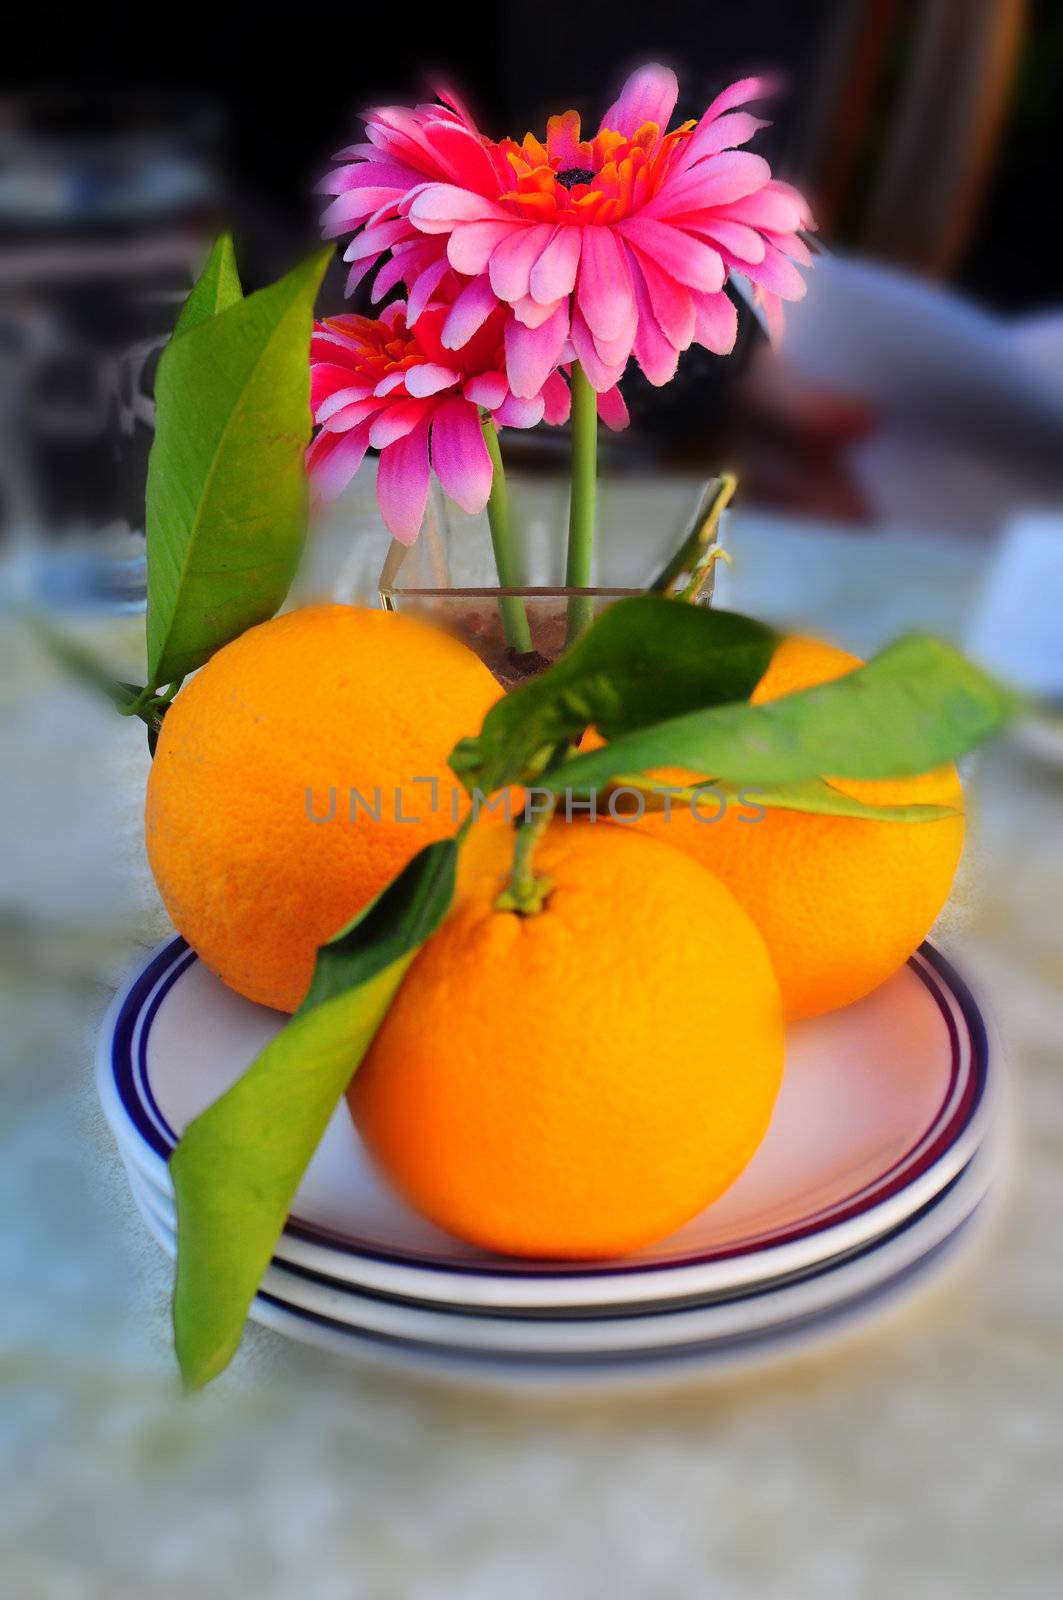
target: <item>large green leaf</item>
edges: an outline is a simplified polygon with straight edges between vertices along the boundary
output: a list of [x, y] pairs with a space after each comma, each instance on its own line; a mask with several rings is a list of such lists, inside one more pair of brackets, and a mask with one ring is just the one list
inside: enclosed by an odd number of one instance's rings
[[499, 700], [486, 717], [479, 737], [461, 741], [450, 762], [468, 786], [491, 791], [540, 771], [554, 746], [593, 725], [608, 739], [658, 722], [663, 716], [747, 698], [766, 669], [779, 637], [762, 623], [725, 611], [704, 609], [649, 594], [616, 602], [548, 671]]
[[182, 319], [181, 328], [162, 354], [156, 387], [156, 435], [150, 458], [147, 497], [148, 591], [147, 639], [149, 683], [155, 688], [185, 675], [250, 626], [273, 615], [285, 597], [302, 551], [306, 524], [305, 448], [310, 434], [308, 355], [314, 302], [331, 251], [322, 250], [276, 284], [243, 299], [224, 240], [216, 249]]
[[177, 1197], [178, 1257], [173, 1310], [176, 1351], [187, 1386], [202, 1387], [225, 1367], [238, 1346], [247, 1312], [285, 1222], [297, 1187], [338, 1101], [360, 1063], [417, 949], [445, 918], [453, 897], [460, 836], [426, 846], [363, 914], [319, 950], [311, 987], [301, 1008], [234, 1085], [188, 1126], [169, 1164]]
[[[858, 800], [820, 778], [771, 787], [710, 781], [683, 786], [670, 784], [640, 774], [614, 779], [604, 786], [597, 814], [601, 815], [611, 803], [620, 816], [640, 814], [639, 797], [644, 811], [678, 814], [693, 806], [707, 826], [711, 826], [721, 801], [742, 811], [779, 809], [864, 820], [907, 822], [935, 821], [959, 814], [956, 807], [930, 804], [881, 805]], [[745, 815], [742, 819], [751, 825], [756, 819]]]
[[175, 338], [188, 331], [193, 327], [225, 310], [242, 299], [243, 293], [237, 269], [231, 235], [226, 234], [219, 237], [203, 270], [184, 305], [174, 330]]
[[574, 757], [538, 778], [541, 787], [557, 792], [595, 788], [621, 776], [675, 765], [729, 783], [778, 787], [821, 777], [872, 779], [916, 775], [958, 758], [997, 730], [1015, 712], [1017, 700], [945, 642], [922, 635], [899, 640], [865, 665], [835, 680], [761, 704], [726, 704], [664, 720], [616, 738], [601, 749]]

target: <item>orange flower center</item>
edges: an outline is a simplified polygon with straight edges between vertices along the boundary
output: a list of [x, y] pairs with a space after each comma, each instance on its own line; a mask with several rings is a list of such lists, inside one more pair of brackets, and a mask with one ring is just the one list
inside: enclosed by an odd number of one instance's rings
[[695, 125], [691, 121], [664, 135], [656, 123], [647, 122], [630, 138], [605, 128], [591, 140], [581, 140], [579, 114], [572, 110], [549, 121], [545, 144], [529, 132], [520, 144], [508, 139], [496, 146], [515, 174], [516, 186], [498, 197], [530, 220], [582, 225], [611, 223], [640, 209], [657, 192], [681, 144], [688, 138]]
[[375, 384], [394, 371], [403, 371], [426, 360], [422, 352], [413, 333], [407, 331], [403, 320], [399, 317], [395, 328], [388, 328], [382, 321], [352, 314], [325, 319], [325, 326], [358, 344], [356, 360], [367, 381]]
[[415, 329], [408, 329], [401, 313], [395, 317], [395, 326], [390, 327], [381, 320], [350, 314], [325, 319], [325, 326], [355, 342], [359, 349], [350, 353], [362, 380], [374, 387], [389, 375], [428, 363], [453, 369], [466, 375], [505, 370], [504, 335], [506, 307], [498, 306], [469, 340], [457, 352], [442, 344], [442, 330], [450, 307], [446, 304], [428, 307], [418, 318]]

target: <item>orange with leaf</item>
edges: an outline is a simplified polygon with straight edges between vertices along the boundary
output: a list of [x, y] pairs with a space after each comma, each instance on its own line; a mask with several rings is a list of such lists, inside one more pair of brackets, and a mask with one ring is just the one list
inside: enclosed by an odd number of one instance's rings
[[413, 1205], [441, 1227], [484, 1248], [519, 1255], [584, 1259], [620, 1255], [675, 1230], [718, 1196], [747, 1164], [766, 1131], [783, 1069], [782, 1007], [766, 950], [753, 924], [721, 882], [678, 853], [612, 824], [551, 824], [537, 845], [534, 864], [544, 883], [541, 909], [531, 912], [503, 896], [512, 870], [513, 830], [500, 821], [475, 826], [462, 850], [453, 907], [409, 970], [349, 1091], [355, 1121], [373, 1155]]
[[[951, 763], [925, 774], [895, 779], [830, 779], [833, 792], [877, 808], [941, 808], [936, 820], [905, 821], [812, 812], [773, 804], [758, 809], [755, 788], [744, 805], [730, 795], [673, 800], [665, 811], [651, 811], [637, 823], [639, 830], [679, 849], [719, 876], [749, 913], [766, 942], [779, 982], [788, 1019], [805, 1018], [846, 1005], [870, 992], [901, 966], [925, 938], [946, 902], [960, 858], [964, 839], [963, 794], [956, 768]], [[864, 664], [858, 658], [815, 639], [793, 636], [781, 641], [750, 699], [757, 706], [839, 678]], [[695, 773], [672, 767], [654, 774], [668, 785], [690, 787], [704, 781]]]
[[173, 923], [223, 981], [251, 1000], [289, 1012], [297, 1009], [310, 983], [317, 948], [371, 900], [425, 843], [451, 833], [470, 805], [447, 766], [447, 755], [462, 733], [478, 724], [502, 690], [485, 666], [459, 642], [398, 614], [340, 605], [323, 605], [295, 611], [249, 630], [217, 653], [177, 698], [164, 719], [148, 783], [145, 832], [152, 872]]

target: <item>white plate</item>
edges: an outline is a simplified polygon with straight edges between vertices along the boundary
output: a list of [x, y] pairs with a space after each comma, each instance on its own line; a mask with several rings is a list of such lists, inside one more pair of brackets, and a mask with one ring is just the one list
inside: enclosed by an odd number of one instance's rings
[[[368, 1334], [432, 1345], [451, 1355], [476, 1352], [511, 1356], [604, 1356], [706, 1344], [783, 1327], [845, 1305], [903, 1273], [951, 1236], [985, 1200], [996, 1163], [985, 1145], [968, 1167], [922, 1210], [888, 1234], [842, 1260], [823, 1263], [794, 1280], [742, 1290], [707, 1303], [611, 1316], [546, 1318], [523, 1312], [491, 1316], [403, 1303], [365, 1294], [273, 1263], [263, 1278], [262, 1289], [271, 1302]], [[156, 1238], [171, 1255], [177, 1254], [173, 1206], [134, 1173], [129, 1174], [135, 1200]]]
[[[341, 1102], [295, 1200], [292, 1219], [278, 1244], [277, 1259], [363, 1289], [461, 1307], [540, 1308], [624, 1306], [719, 1293], [805, 1269], [890, 1231], [932, 1199], [969, 1162], [991, 1121], [997, 1069], [981, 1015], [972, 997], [938, 952], [927, 946], [883, 988], [851, 1008], [789, 1030], [785, 1078], [769, 1133], [751, 1164], [727, 1194], [672, 1237], [619, 1263], [569, 1265], [519, 1261], [478, 1252], [432, 1227], [401, 1202], [372, 1172]], [[178, 938], [153, 953], [116, 998], [101, 1031], [97, 1068], [101, 1100], [125, 1158], [162, 1195], [171, 1194], [167, 1159], [183, 1126], [239, 1076], [285, 1019], [239, 998], [212, 976]]]
[[464, 1353], [451, 1355], [436, 1349], [331, 1324], [307, 1312], [270, 1302], [255, 1301], [253, 1319], [286, 1336], [380, 1371], [514, 1397], [525, 1392], [533, 1396], [637, 1395], [697, 1385], [724, 1383], [812, 1355], [822, 1356], [883, 1328], [895, 1317], [911, 1311], [930, 1291], [939, 1290], [964, 1266], [983, 1235], [986, 1218], [984, 1205], [945, 1241], [902, 1274], [844, 1306], [781, 1328], [676, 1350], [553, 1360]]
[[[688, 1384], [725, 1381], [813, 1353], [822, 1354], [884, 1325], [955, 1274], [981, 1238], [991, 1214], [992, 1192], [950, 1233], [897, 1272], [830, 1307], [746, 1333], [697, 1340], [680, 1346], [579, 1354], [531, 1355], [454, 1347], [358, 1328], [286, 1302], [264, 1288], [251, 1307], [250, 1318], [295, 1340], [330, 1351], [364, 1367], [505, 1393], [642, 1392]], [[173, 1244], [162, 1224], [146, 1214], [149, 1227], [169, 1250]]]

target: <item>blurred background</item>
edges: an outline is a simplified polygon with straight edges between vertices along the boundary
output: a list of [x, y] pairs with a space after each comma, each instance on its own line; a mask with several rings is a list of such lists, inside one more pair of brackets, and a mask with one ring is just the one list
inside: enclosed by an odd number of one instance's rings
[[[223, 221], [234, 227], [243, 277], [251, 289], [279, 276], [315, 235], [320, 204], [311, 192], [367, 104], [422, 97], [434, 65], [460, 85], [487, 131], [542, 129], [555, 106], [581, 105], [590, 118], [632, 64], [654, 54], [681, 69], [680, 115], [694, 115], [731, 78], [773, 66], [787, 82], [760, 147], [811, 198], [831, 260], [794, 318], [785, 359], [770, 360], [751, 321], [733, 361], [691, 350], [669, 389], [654, 393], [633, 367], [626, 386], [637, 426], [613, 454], [631, 470], [653, 460], [737, 467], [748, 500], [861, 525], [908, 520], [986, 534], [1022, 496], [1058, 504], [1063, 496], [1057, 441], [1063, 395], [1058, 265], [1046, 233], [1058, 137], [1063, 18], [1051, 0], [765, 0], [759, 5], [662, 3], [652, 16], [593, 2], [569, 8], [550, 2], [529, 22], [512, 8], [463, 6], [460, 30], [438, 18], [419, 20], [410, 48], [333, 47], [327, 23], [292, 40], [210, 19], [210, 46], [187, 16], [158, 49], [78, 20], [6, 61], [0, 108], [0, 539], [5, 554], [21, 539], [44, 540], [45, 590], [135, 587], [154, 363], [205, 247]], [[340, 308], [342, 272], [337, 262], [323, 303]]]
[[[415, 13], [344, 11], [65, 15], [5, 52], [0, 95], [0, 964], [7, 1103], [0, 1144], [0, 1465], [10, 1593], [19, 1600], [290, 1594], [299, 1586], [319, 1599], [637, 1595], [829, 1599], [1059, 1594], [1063, 1316], [1056, 1220], [1063, 1206], [1063, 394], [1063, 271], [1053, 240], [1063, 102], [1063, 8], [1054, 0], [659, 0], [651, 7], [545, 0], [535, 7], [470, 4]], [[1038, 713], [1016, 739], [980, 760], [968, 853], [944, 932], [979, 980], [1013, 1063], [1019, 1148], [1009, 1212], [978, 1273], [898, 1331], [801, 1371], [666, 1403], [534, 1412], [360, 1376], [254, 1329], [231, 1373], [193, 1405], [177, 1398], [168, 1349], [169, 1266], [142, 1235], [90, 1088], [92, 1034], [123, 968], [167, 931], [141, 848], [143, 733], [68, 685], [15, 618], [27, 601], [95, 644], [120, 676], [143, 674], [144, 498], [155, 365], [212, 237], [231, 225], [246, 288], [260, 287], [293, 264], [317, 238], [316, 183], [368, 104], [419, 98], [434, 67], [461, 88], [487, 133], [522, 132], [572, 104], [595, 121], [629, 67], [657, 58], [678, 68], [681, 115], [694, 115], [733, 77], [778, 68], [787, 80], [759, 149], [812, 198], [824, 251], [777, 354], [748, 319], [732, 361], [690, 351], [667, 391], [628, 376], [631, 433], [603, 443], [603, 470], [624, 537], [656, 495], [682, 497], [722, 465], [740, 473], [723, 599], [775, 622], [807, 626], [863, 653], [917, 625], [944, 633], [1038, 696]], [[334, 587], [358, 519], [342, 505], [311, 582]], [[533, 435], [512, 444], [529, 472], [552, 472], [557, 449]], [[321, 304], [341, 309], [342, 270], [332, 268]]]

